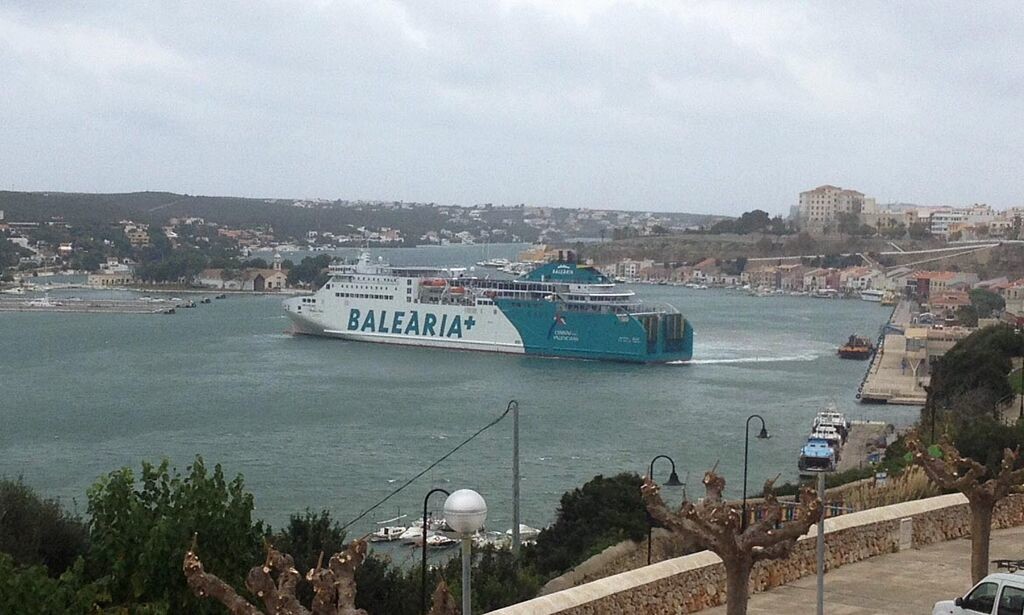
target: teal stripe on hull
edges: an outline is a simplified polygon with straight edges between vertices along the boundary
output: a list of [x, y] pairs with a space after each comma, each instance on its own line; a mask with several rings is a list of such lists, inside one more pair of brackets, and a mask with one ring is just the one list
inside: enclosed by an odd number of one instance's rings
[[521, 335], [525, 350], [529, 354], [571, 358], [646, 363], [659, 363], [692, 359], [693, 331], [688, 321], [684, 321], [681, 336], [671, 340], [665, 321], [656, 320], [654, 336], [649, 336], [642, 323], [636, 318], [600, 312], [560, 311], [555, 303], [545, 301], [526, 301], [507, 299], [500, 299], [495, 302]]

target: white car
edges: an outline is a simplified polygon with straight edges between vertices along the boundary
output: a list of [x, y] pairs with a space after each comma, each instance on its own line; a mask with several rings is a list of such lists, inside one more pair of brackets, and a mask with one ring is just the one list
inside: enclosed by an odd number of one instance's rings
[[987, 576], [965, 595], [956, 599], [937, 602], [932, 611], [932, 615], [1024, 615], [1024, 576], [1018, 574], [996, 573]]

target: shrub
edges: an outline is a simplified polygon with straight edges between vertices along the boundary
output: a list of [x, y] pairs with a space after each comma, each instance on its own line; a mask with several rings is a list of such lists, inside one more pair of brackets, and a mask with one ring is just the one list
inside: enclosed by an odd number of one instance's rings
[[57, 501], [42, 499], [29, 487], [20, 481], [0, 480], [0, 551], [9, 555], [16, 566], [44, 566], [51, 576], [58, 577], [80, 556], [84, 555], [88, 548], [87, 529], [80, 519], [65, 512]]

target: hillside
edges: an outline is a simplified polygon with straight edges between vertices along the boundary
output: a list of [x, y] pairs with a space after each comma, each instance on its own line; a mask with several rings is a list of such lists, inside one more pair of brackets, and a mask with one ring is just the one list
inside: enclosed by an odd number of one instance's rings
[[491, 237], [486, 241], [555, 241], [569, 238], [611, 236], [613, 228], [646, 225], [681, 229], [721, 220], [722, 216], [682, 213], [660, 213], [601, 211], [575, 209], [480, 205], [472, 207], [443, 206], [423, 203], [327, 201], [198, 196], [159, 192], [108, 194], [0, 191], [0, 206], [9, 221], [38, 222], [60, 219], [70, 224], [115, 223], [126, 218], [141, 223], [163, 225], [172, 217], [200, 217], [209, 222], [236, 228], [271, 225], [278, 239], [304, 238], [309, 231], [340, 232], [356, 227], [391, 228], [400, 230], [408, 245], [415, 244], [427, 233], [437, 233], [444, 229], [452, 233], [466, 231], [476, 237]]

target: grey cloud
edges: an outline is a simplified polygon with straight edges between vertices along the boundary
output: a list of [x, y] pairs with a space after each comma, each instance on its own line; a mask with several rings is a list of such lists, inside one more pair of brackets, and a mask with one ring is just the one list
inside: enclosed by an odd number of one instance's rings
[[167, 189], [191, 193], [400, 199], [463, 203], [494, 202], [647, 208], [735, 213], [756, 206], [783, 213], [800, 190], [824, 182], [848, 185], [878, 197], [934, 203], [986, 201], [999, 206], [1020, 204], [1021, 147], [1022, 15], [1015, 4], [848, 3], [642, 2], [557, 4], [497, 0], [489, 2], [6, 3], [0, 10], [0, 70], [5, 82], [0, 111], [5, 137], [0, 143], [0, 186], [24, 189], [99, 190]]

